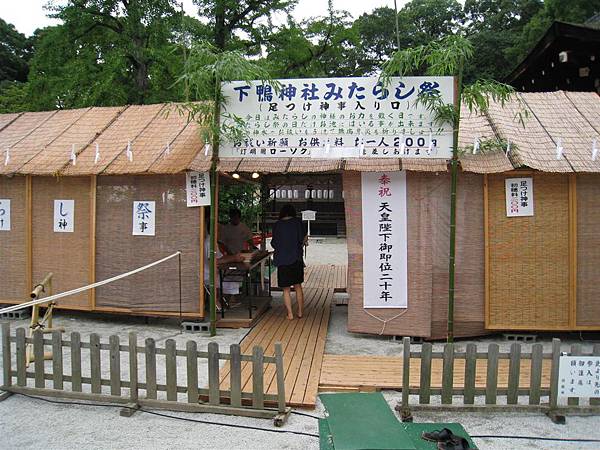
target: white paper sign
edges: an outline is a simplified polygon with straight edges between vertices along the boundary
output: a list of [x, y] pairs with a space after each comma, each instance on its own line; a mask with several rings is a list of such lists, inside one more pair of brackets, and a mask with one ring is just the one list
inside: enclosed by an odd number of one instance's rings
[[155, 236], [155, 201], [133, 201], [133, 235], [150, 236]]
[[202, 173], [191, 171], [186, 173], [186, 183], [187, 205], [189, 207], [206, 206], [210, 205], [210, 175], [207, 171]]
[[561, 356], [559, 366], [559, 396], [570, 397], [582, 397], [586, 398], [595, 397], [600, 397], [600, 357], [582, 356]]
[[0, 231], [11, 231], [11, 199], [0, 199]]
[[257, 81], [249, 83], [238, 81], [223, 84], [222, 89], [226, 99], [222, 121], [228, 120], [227, 116], [235, 115], [243, 119], [248, 129], [248, 136], [240, 142], [222, 141], [220, 157], [293, 157], [340, 158], [363, 157], [388, 158], [410, 157], [427, 158], [452, 158], [452, 125], [435, 123], [432, 114], [418, 99], [419, 95], [440, 95], [444, 103], [452, 104], [454, 97], [454, 82], [452, 77], [425, 77], [393, 77], [385, 88], [377, 77], [294, 79], [279, 80], [281, 87], [278, 93], [272, 86]]
[[533, 183], [533, 178], [529, 177], [524, 178], [509, 178], [505, 179], [506, 200], [506, 211], [507, 217], [511, 217], [534, 216], [534, 210]]
[[402, 172], [362, 173], [362, 214], [363, 236], [363, 260], [364, 308], [407, 308], [407, 217], [406, 194], [406, 173]]
[[302, 211], [302, 220], [305, 221], [312, 221], [316, 220], [316, 211], [310, 210], [306, 210]]
[[54, 232], [74, 232], [74, 200], [54, 200], [54, 221], [53, 228]]

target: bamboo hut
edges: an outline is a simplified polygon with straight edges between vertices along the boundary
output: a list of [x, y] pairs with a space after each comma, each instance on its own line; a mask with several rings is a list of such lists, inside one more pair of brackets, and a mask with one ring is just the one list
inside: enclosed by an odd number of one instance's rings
[[[204, 317], [204, 290], [202, 273], [203, 209], [186, 207], [185, 171], [208, 171], [211, 155], [205, 151], [196, 126], [172, 110], [170, 105], [149, 105], [0, 115], [0, 148], [6, 164], [0, 166], [0, 199], [11, 199], [11, 231], [0, 231], [0, 245], [3, 263], [0, 267], [0, 302], [13, 303], [23, 301], [30, 287], [48, 271], [55, 272], [55, 291], [63, 291], [115, 275], [175, 251], [183, 251], [182, 271], [183, 297], [181, 307], [176, 292], [176, 270], [155, 270], [61, 301], [60, 308], [144, 315]], [[600, 210], [600, 157], [592, 159], [592, 141], [600, 147], [600, 98], [594, 93], [555, 92], [518, 95], [522, 104], [492, 105], [487, 114], [463, 116], [459, 144], [466, 148], [476, 140], [496, 138], [512, 143], [509, 153], [462, 154], [458, 191], [455, 336], [474, 336], [497, 330], [600, 330], [600, 305], [593, 284], [600, 276], [600, 237], [596, 231]], [[446, 334], [448, 286], [448, 256], [450, 176], [446, 159], [320, 159], [298, 158], [221, 158], [219, 172], [256, 172], [278, 176], [283, 174], [342, 173], [348, 253], [349, 332], [441, 338]], [[381, 310], [371, 313], [363, 308], [363, 246], [360, 172], [397, 171], [407, 171], [408, 308]], [[525, 177], [533, 178], [534, 216], [512, 218], [506, 215], [505, 179]], [[156, 234], [152, 239], [131, 235], [131, 202], [142, 199], [157, 202]], [[52, 233], [52, 199], [73, 199], [76, 210], [73, 233]], [[523, 106], [530, 112], [523, 128], [515, 121], [515, 113]]]

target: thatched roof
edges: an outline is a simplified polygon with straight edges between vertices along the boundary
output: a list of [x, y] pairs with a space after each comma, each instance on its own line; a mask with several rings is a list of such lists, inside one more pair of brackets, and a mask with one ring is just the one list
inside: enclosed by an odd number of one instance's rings
[[[211, 153], [206, 153], [197, 125], [178, 112], [176, 104], [157, 104], [119, 107], [102, 107], [29, 113], [0, 114], [0, 174], [62, 175], [176, 173], [187, 170], [206, 171], [210, 166]], [[576, 93], [559, 91], [550, 93], [523, 93], [517, 95], [517, 100], [503, 106], [492, 104], [486, 114], [471, 114], [464, 107], [459, 136], [459, 147], [472, 149], [475, 140], [497, 139], [510, 142], [511, 150], [508, 155], [501, 151], [486, 154], [465, 152], [460, 156], [463, 170], [478, 173], [497, 173], [523, 167], [550, 172], [600, 172], [600, 156], [592, 162], [592, 143], [595, 138], [600, 149], [600, 97], [594, 93]], [[218, 169], [224, 172], [299, 173], [332, 172], [342, 170], [371, 171], [390, 170], [447, 171], [447, 161], [442, 159], [392, 159], [354, 158], [343, 160], [300, 158], [221, 158]], [[524, 126], [515, 119], [517, 112], [528, 111]], [[556, 149], [559, 143], [563, 148], [563, 155], [558, 159]], [[7, 149], [10, 155], [7, 164], [3, 164]], [[73, 149], [76, 155], [75, 165], [70, 157]]]

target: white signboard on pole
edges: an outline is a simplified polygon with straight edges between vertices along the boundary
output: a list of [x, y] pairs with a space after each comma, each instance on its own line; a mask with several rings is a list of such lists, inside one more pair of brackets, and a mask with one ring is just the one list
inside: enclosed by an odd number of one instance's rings
[[293, 157], [338, 158], [361, 157], [388, 158], [410, 157], [415, 158], [452, 158], [452, 125], [435, 123], [432, 114], [418, 99], [419, 95], [439, 95], [445, 103], [452, 104], [454, 100], [454, 82], [452, 77], [426, 77], [394, 77], [386, 87], [375, 77], [296, 79], [279, 80], [281, 87], [277, 93], [273, 86], [256, 81], [250, 83], [239, 81], [223, 84], [223, 92], [226, 98], [222, 121], [232, 114], [243, 119], [247, 126], [248, 136], [240, 142], [222, 141], [220, 157]]
[[155, 236], [155, 201], [133, 201], [133, 235], [146, 236]]
[[364, 297], [363, 308], [407, 308], [407, 229], [406, 172], [367, 173], [363, 171], [362, 176], [363, 269]]
[[561, 356], [559, 366], [559, 396], [566, 397], [582, 397], [586, 398], [595, 397], [600, 397], [600, 357], [586, 356]]
[[534, 216], [534, 210], [533, 183], [533, 178], [529, 177], [523, 178], [509, 178], [505, 179], [506, 200], [506, 211], [507, 217], [511, 217]]
[[74, 232], [74, 200], [54, 200], [54, 213], [53, 232]]
[[207, 206], [210, 205], [210, 174], [207, 172], [200, 172], [190, 171], [186, 173], [186, 183], [187, 207]]
[[307, 234], [310, 238], [311, 234], [310, 229], [310, 222], [316, 220], [316, 211], [312, 210], [303, 210], [302, 213], [302, 219], [303, 221], [307, 221]]
[[0, 231], [11, 231], [11, 199], [0, 199]]

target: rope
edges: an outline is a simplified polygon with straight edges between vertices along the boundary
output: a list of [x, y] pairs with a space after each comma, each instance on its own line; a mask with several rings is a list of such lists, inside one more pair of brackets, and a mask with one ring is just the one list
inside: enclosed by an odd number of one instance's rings
[[164, 262], [181, 254], [179, 251], [171, 255], [142, 267], [140, 267], [129, 272], [98, 282], [78, 288], [68, 291], [40, 299], [33, 300], [29, 302], [19, 304], [0, 309], [0, 314], [15, 311], [36, 305], [46, 303], [68, 296], [77, 294], [121, 279], [135, 274]]
[[406, 309], [400, 313], [393, 317], [388, 319], [383, 319], [379, 317], [376, 316], [365, 309], [364, 312], [373, 318], [383, 323], [383, 324], [382, 328], [378, 335], [383, 335], [386, 326], [388, 322], [390, 322], [402, 316], [409, 311]]

